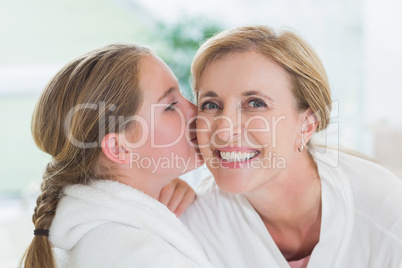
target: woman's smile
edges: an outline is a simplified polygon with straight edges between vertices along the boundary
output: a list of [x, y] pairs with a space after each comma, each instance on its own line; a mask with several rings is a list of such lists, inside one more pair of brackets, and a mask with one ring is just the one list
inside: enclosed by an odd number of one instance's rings
[[243, 147], [225, 147], [218, 149], [214, 150], [215, 155], [220, 161], [220, 163], [221, 167], [226, 168], [241, 168], [256, 158], [260, 156], [260, 151], [251, 148]]

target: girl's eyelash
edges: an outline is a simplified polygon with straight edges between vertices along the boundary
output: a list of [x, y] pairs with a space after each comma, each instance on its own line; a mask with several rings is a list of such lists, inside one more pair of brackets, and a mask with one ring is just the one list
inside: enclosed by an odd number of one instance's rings
[[177, 101], [170, 103], [165, 109], [165, 111], [174, 111], [175, 109], [175, 105], [179, 102]]

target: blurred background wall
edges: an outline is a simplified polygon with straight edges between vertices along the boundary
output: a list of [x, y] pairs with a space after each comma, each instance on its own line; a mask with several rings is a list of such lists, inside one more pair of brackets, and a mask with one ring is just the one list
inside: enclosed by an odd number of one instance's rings
[[331, 0], [220, 0], [189, 1], [181, 0], [162, 1], [152, 0], [62, 0], [58, 1], [42, 0], [0, 0], [0, 144], [2, 151], [0, 155], [0, 267], [15, 267], [32, 237], [33, 226], [30, 220], [42, 173], [49, 158], [35, 147], [30, 132], [30, 122], [34, 104], [42, 89], [59, 68], [72, 59], [92, 49], [114, 42], [137, 42], [151, 47], [169, 64], [179, 79], [182, 93], [190, 99], [189, 70], [192, 58], [199, 43], [219, 30], [241, 25], [260, 24], [270, 25], [277, 29], [290, 29], [297, 32], [310, 42], [320, 56], [328, 72], [335, 107], [332, 117], [332, 126], [324, 136], [324, 141], [365, 154], [402, 176], [402, 112], [400, 101], [402, 94], [402, 84], [400, 80], [402, 73], [402, 19], [399, 15], [402, 11], [402, 2], [395, 0]]

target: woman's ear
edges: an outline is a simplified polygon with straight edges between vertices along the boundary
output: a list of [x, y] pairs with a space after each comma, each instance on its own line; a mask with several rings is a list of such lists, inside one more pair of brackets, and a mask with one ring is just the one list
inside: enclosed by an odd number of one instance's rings
[[102, 140], [101, 145], [102, 151], [107, 158], [112, 161], [118, 164], [128, 164], [129, 162], [129, 155], [130, 151], [126, 150], [125, 145], [121, 143], [121, 138], [119, 134], [120, 133], [107, 133]]
[[317, 128], [318, 124], [318, 120], [316, 114], [314, 114], [310, 107], [308, 110], [304, 112], [304, 120], [301, 132], [302, 136], [302, 142], [305, 146], [307, 144], [315, 132]]

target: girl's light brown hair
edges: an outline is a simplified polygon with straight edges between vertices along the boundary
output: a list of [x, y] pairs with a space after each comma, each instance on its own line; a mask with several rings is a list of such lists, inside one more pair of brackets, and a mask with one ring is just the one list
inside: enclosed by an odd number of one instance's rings
[[[57, 205], [65, 186], [77, 184], [87, 184], [94, 180], [106, 179], [107, 174], [98, 171], [102, 168], [99, 164], [101, 152], [100, 143], [106, 133], [113, 132], [119, 132], [132, 126], [128, 124], [123, 127], [119, 123], [118, 117], [127, 119], [138, 111], [142, 102], [142, 93], [139, 87], [140, 62], [142, 57], [153, 53], [147, 48], [133, 45], [115, 44], [91, 52], [69, 63], [52, 79], [43, 92], [38, 101], [34, 110], [31, 129], [35, 143], [42, 150], [52, 156], [52, 162], [47, 165], [41, 186], [41, 190], [32, 219], [35, 229], [49, 229], [56, 211]], [[47, 236], [34, 236], [21, 262], [26, 267], [34, 268], [55, 267], [55, 261], [53, 255], [52, 246]]]
[[304, 111], [310, 108], [317, 118], [318, 124], [317, 131], [325, 129], [329, 122], [331, 107], [331, 103], [330, 88], [325, 70], [319, 58], [313, 49], [300, 37], [294, 33], [287, 31], [276, 33], [270, 28], [265, 26], [251, 26], [247, 27], [241, 27], [219, 33], [202, 44], [196, 54], [191, 67], [193, 82], [192, 86], [197, 97], [199, 86], [203, 73], [209, 64], [231, 53], [242, 53], [250, 51], [255, 51], [259, 53], [263, 56], [275, 61], [285, 69], [289, 75], [292, 86], [292, 90], [296, 101], [296, 109], [299, 111]]

